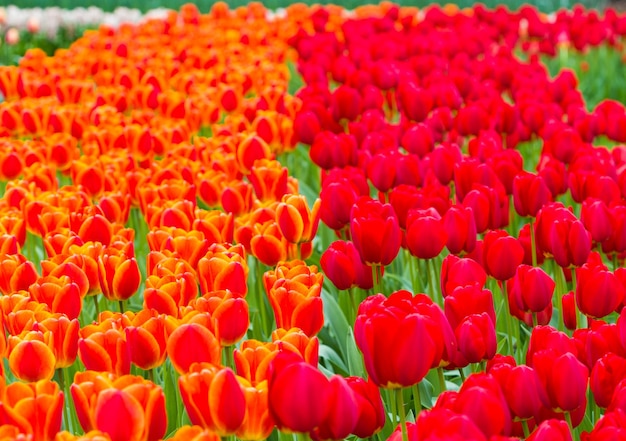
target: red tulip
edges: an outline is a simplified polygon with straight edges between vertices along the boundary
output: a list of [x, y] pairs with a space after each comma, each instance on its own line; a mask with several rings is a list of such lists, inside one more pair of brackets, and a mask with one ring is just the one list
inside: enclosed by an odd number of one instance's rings
[[466, 285], [468, 286], [458, 287], [444, 298], [445, 311], [445, 315], [449, 322], [452, 329], [456, 329], [466, 317], [479, 314], [486, 313], [493, 323], [496, 324], [496, 316], [495, 312], [492, 292], [487, 289], [482, 289], [476, 285]]
[[322, 255], [320, 262], [321, 267], [326, 277], [340, 290], [346, 290], [354, 286], [358, 286], [363, 289], [371, 289], [373, 285], [373, 277], [371, 269], [366, 265], [362, 263], [358, 252], [352, 242], [340, 241], [334, 241]]
[[590, 377], [590, 387], [597, 405], [602, 408], [607, 408], [611, 403], [618, 385], [626, 376], [626, 359], [614, 353], [607, 353], [594, 364]]
[[313, 439], [318, 440], [337, 440], [346, 438], [355, 428], [360, 415], [360, 410], [357, 404], [356, 394], [352, 389], [346, 379], [338, 375], [332, 375], [329, 380], [328, 389], [328, 401], [326, 404], [328, 407], [326, 416], [318, 427], [311, 434]]
[[527, 441], [572, 441], [573, 439], [569, 426], [565, 421], [553, 419], [542, 421], [539, 425], [527, 439]]
[[478, 314], [472, 314], [464, 317], [455, 329], [455, 333], [460, 357], [453, 359], [455, 366], [463, 366], [469, 363], [477, 363], [483, 360], [491, 359], [496, 354], [497, 345], [495, 325], [491, 318], [486, 312]]
[[382, 203], [362, 196], [353, 207], [351, 213], [351, 236], [363, 262], [369, 265], [389, 265], [398, 254], [401, 242], [401, 235], [397, 217], [391, 205]]
[[205, 362], [217, 365], [221, 364], [221, 349], [218, 339], [205, 327], [196, 323], [181, 324], [168, 338], [167, 343], [167, 352], [173, 365], [177, 372], [181, 374], [188, 372], [192, 365], [197, 362]]
[[331, 393], [329, 380], [316, 368], [305, 362], [284, 354], [279, 354], [272, 363], [271, 372], [269, 379], [269, 406], [270, 412], [279, 429], [291, 432], [308, 433], [321, 424], [327, 416], [329, 411], [328, 405]]
[[446, 246], [451, 254], [459, 254], [462, 252], [471, 252], [475, 249], [477, 235], [475, 219], [471, 208], [456, 205], [447, 210], [443, 218], [443, 224], [447, 237]]
[[509, 295], [513, 298], [519, 310], [535, 313], [542, 311], [549, 305], [552, 305], [552, 299], [556, 283], [542, 268], [525, 265], [520, 265], [517, 269], [515, 276], [507, 282]]
[[606, 316], [617, 309], [624, 299], [625, 293], [624, 286], [614, 273], [608, 271], [604, 265], [594, 266], [584, 265], [576, 270], [577, 281], [575, 294], [577, 307], [586, 315], [593, 318], [601, 318]]
[[481, 288], [485, 285], [487, 276], [482, 266], [474, 260], [469, 258], [459, 258], [453, 255], [448, 255], [443, 259], [441, 271], [441, 289], [444, 297], [448, 296], [459, 287], [474, 286]]
[[523, 217], [528, 216], [535, 217], [541, 208], [552, 200], [552, 196], [547, 185], [542, 176], [524, 172], [517, 175], [513, 181], [513, 198], [515, 209], [519, 216]]
[[513, 277], [518, 267], [523, 262], [524, 251], [520, 243], [503, 230], [494, 230], [489, 232], [485, 235], [483, 257], [486, 271], [497, 280], [504, 281]]
[[[444, 329], [445, 319], [441, 320], [442, 316], [436, 317], [426, 315], [424, 311], [420, 312], [420, 302], [426, 302], [433, 307], [432, 301], [424, 299], [425, 295], [414, 297], [407, 291], [399, 291], [392, 294], [387, 298], [381, 294], [371, 296], [361, 303], [355, 323], [355, 340], [363, 355], [367, 371], [372, 381], [380, 387], [393, 388], [409, 386], [419, 383], [430, 368], [437, 365], [443, 352], [443, 347], [450, 336]], [[410, 355], [412, 347], [421, 347], [419, 356]]]
[[358, 418], [352, 432], [355, 435], [360, 438], [366, 438], [372, 436], [382, 429], [385, 423], [386, 418], [383, 404], [379, 390], [371, 380], [364, 380], [358, 377], [348, 377], [346, 380], [349, 387], [353, 390], [358, 411]]
[[577, 220], [571, 222], [567, 222], [556, 220], [551, 228], [550, 235], [551, 249], [555, 260], [559, 266], [566, 268], [571, 265], [580, 266], [586, 262], [591, 250], [591, 235], [585, 228], [581, 221]]
[[426, 210], [413, 209], [409, 211], [407, 219], [406, 238], [407, 246], [412, 255], [422, 259], [432, 259], [439, 255], [445, 246], [447, 239], [447, 234], [440, 216], [435, 209], [431, 208]]

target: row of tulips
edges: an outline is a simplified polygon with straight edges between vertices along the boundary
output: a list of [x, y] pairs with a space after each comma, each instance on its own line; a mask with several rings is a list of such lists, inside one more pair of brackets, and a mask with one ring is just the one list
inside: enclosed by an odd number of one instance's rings
[[[357, 9], [350, 18], [341, 8], [293, 6], [271, 20], [258, 2], [233, 11], [220, 2], [205, 16], [190, 4], [165, 19], [90, 32], [52, 58], [31, 49], [17, 67], [0, 67], [2, 138], [0, 173], [2, 180], [0, 255], [0, 351], [7, 361], [0, 392], [0, 438], [145, 440], [289, 437], [291, 432], [321, 440], [355, 437], [505, 439], [571, 439], [581, 425], [587, 439], [599, 439], [619, 429], [624, 412], [625, 319], [614, 319], [623, 304], [626, 278], [622, 269], [623, 146], [610, 150], [591, 146], [598, 135], [623, 143], [624, 106], [609, 101], [588, 113], [572, 72], [550, 80], [537, 55], [572, 45], [580, 50], [603, 44], [621, 51], [626, 18], [610, 11], [602, 16], [578, 9], [548, 18], [527, 7], [518, 13], [433, 7], [424, 12], [387, 4]], [[310, 160], [322, 170], [319, 200], [315, 180], [299, 181], [290, 174], [306, 176], [314, 166], [293, 163], [304, 147], [295, 143], [310, 144]], [[289, 93], [290, 65], [295, 61], [306, 83], [296, 96]], [[518, 47], [528, 54], [528, 62], [513, 56]], [[328, 230], [342, 240], [327, 244]], [[324, 274], [336, 287], [323, 288]]]
[[[623, 54], [624, 18], [610, 11], [602, 17], [580, 10], [559, 12], [548, 22], [530, 7], [515, 13], [478, 7], [456, 13], [433, 7], [417, 18], [391, 6], [382, 16], [339, 20], [326, 10], [314, 14], [315, 33], [298, 32], [290, 41], [300, 54], [298, 68], [307, 84], [297, 93], [304, 103], [294, 122], [295, 139], [310, 146], [310, 159], [322, 170], [320, 218], [341, 239], [331, 244], [321, 257], [322, 270], [339, 290], [373, 289], [377, 293], [406, 287], [429, 296], [401, 290], [369, 297], [359, 305], [353, 332], [371, 382], [394, 393], [390, 407], [400, 425], [393, 436], [404, 439], [500, 439], [511, 436], [532, 439], [573, 439], [609, 439], [621, 431], [624, 348], [621, 327], [624, 319], [614, 320], [624, 303], [624, 188], [623, 145], [598, 148], [597, 143], [624, 143], [625, 105], [607, 100], [588, 112], [574, 73], [566, 70], [551, 79], [537, 54], [560, 55], [571, 49], [591, 51], [599, 44]], [[439, 370], [439, 394], [430, 411], [422, 411], [421, 390], [433, 370]], [[406, 397], [411, 395], [416, 424], [406, 424]], [[389, 272], [404, 279], [400, 284], [383, 276]], [[446, 376], [454, 379], [454, 391], [447, 392]], [[468, 365], [481, 372], [465, 378]], [[493, 288], [502, 293], [501, 299], [494, 299]]]

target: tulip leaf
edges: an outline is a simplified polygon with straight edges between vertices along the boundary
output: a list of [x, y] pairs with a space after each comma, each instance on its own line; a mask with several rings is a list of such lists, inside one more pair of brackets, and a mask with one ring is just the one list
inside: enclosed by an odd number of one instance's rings
[[166, 404], [166, 410], [168, 417], [169, 415], [167, 433], [170, 434], [176, 431], [179, 426], [179, 413], [184, 412], [182, 408], [178, 409], [178, 388], [176, 382], [176, 374], [170, 361], [168, 359], [163, 366], [164, 384], [164, 392]]
[[359, 376], [364, 378], [366, 375], [362, 357], [356, 345], [352, 329], [349, 329], [348, 334], [346, 337], [346, 345], [348, 365], [348, 370], [351, 375]]
[[348, 322], [337, 302], [333, 296], [329, 294], [326, 290], [322, 290], [322, 295], [325, 317], [327, 318], [329, 327], [337, 343], [343, 360], [346, 360], [347, 349], [346, 342], [346, 338], [351, 330]]
[[[348, 368], [344, 362], [341, 357], [334, 349], [329, 346], [324, 344], [320, 344], [319, 351], [319, 357], [323, 359], [335, 367], [341, 370], [345, 373], [349, 372]], [[326, 368], [330, 368], [332, 366], [325, 366]]]

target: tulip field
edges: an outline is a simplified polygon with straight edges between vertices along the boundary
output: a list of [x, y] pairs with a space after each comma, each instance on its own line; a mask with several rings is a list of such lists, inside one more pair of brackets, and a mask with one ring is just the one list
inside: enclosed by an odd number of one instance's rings
[[546, 15], [529, 5], [512, 12], [505, 7], [401, 6], [386, 2], [354, 8], [298, 4], [273, 11], [256, 2], [233, 9], [218, 1], [205, 14], [192, 4], [137, 24], [101, 25], [51, 54], [33, 46], [13, 65], [0, 65], [0, 440], [65, 441], [251, 440], [296, 441], [358, 440], [383, 441], [622, 440], [626, 433], [626, 14], [610, 9], [599, 11], [577, 7]]

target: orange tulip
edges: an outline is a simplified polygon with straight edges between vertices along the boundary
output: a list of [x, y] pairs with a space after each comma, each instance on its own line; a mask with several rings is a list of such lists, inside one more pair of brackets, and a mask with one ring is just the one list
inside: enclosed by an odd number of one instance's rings
[[203, 297], [196, 299], [189, 306], [198, 312], [206, 312], [210, 314], [214, 334], [218, 339], [221, 346], [232, 346], [244, 337], [247, 333], [250, 322], [248, 305], [245, 299], [239, 297], [234, 295], [229, 290], [213, 291], [204, 295]]
[[246, 415], [242, 424], [236, 434], [239, 439], [246, 440], [262, 440], [267, 438], [273, 430], [275, 423], [270, 413], [268, 403], [268, 385], [267, 381], [263, 381], [255, 386], [253, 386], [244, 379], [238, 376], [238, 380], [244, 393], [246, 405]]
[[263, 381], [267, 380], [268, 368], [270, 363], [278, 353], [278, 345], [274, 343], [262, 342], [251, 339], [242, 342], [239, 348], [234, 350], [234, 358], [237, 374], [246, 379], [251, 385], [255, 386]]
[[25, 332], [21, 337], [13, 336], [9, 337], [8, 346], [8, 350], [9, 368], [14, 375], [21, 380], [26, 381], [33, 382], [41, 380], [51, 380], [54, 375], [55, 367], [55, 357], [53, 352], [45, 341], [43, 333], [35, 331]]
[[252, 185], [248, 182], [236, 179], [224, 184], [223, 188], [220, 195], [220, 204], [226, 212], [234, 216], [238, 216], [248, 212], [252, 208], [254, 200], [254, 193]]
[[179, 385], [182, 399], [192, 424], [196, 424], [214, 431], [223, 436], [235, 433], [242, 425], [246, 412], [246, 403], [243, 390], [234, 373], [230, 368], [217, 367], [209, 363], [197, 363], [191, 366], [190, 371], [179, 378]]
[[297, 186], [294, 188], [289, 182], [287, 168], [275, 160], [265, 159], [261, 159], [253, 165], [255, 165], [248, 178], [252, 184], [255, 193], [258, 199], [262, 201], [280, 201], [283, 196], [288, 193], [297, 194]]
[[130, 347], [131, 359], [132, 363], [141, 369], [148, 370], [162, 365], [167, 355], [166, 349], [167, 335], [172, 333], [176, 324], [168, 320], [165, 315], [159, 315], [156, 311], [150, 310], [141, 310], [134, 318], [131, 326], [125, 328], [126, 338]]
[[186, 306], [198, 296], [198, 286], [194, 275], [190, 272], [185, 272], [181, 274], [169, 274], [161, 277], [152, 275], [147, 277], [146, 284], [146, 288], [144, 292], [144, 308], [148, 309], [152, 309], [162, 314], [178, 317], [179, 313], [179, 308]]
[[208, 429], [204, 429], [204, 428], [200, 426], [195, 425], [193, 426], [184, 426], [178, 429], [172, 438], [169, 439], [172, 441], [220, 441], [221, 439], [220, 435]]
[[110, 372], [119, 375], [130, 374], [131, 360], [130, 346], [126, 339], [126, 335], [124, 329], [120, 327], [114, 318], [104, 319], [100, 324], [88, 325], [81, 329], [78, 345], [78, 354], [81, 361], [85, 366], [86, 369], [103, 372]]
[[74, 212], [70, 214], [70, 228], [77, 233], [83, 242], [97, 242], [101, 243], [105, 246], [109, 245], [114, 232], [113, 224], [105, 217], [101, 208], [97, 206], [90, 206], [78, 212]]
[[59, 432], [53, 441], [111, 441], [111, 437], [106, 433], [99, 430], [92, 430], [82, 435], [74, 435], [66, 431]]
[[287, 256], [287, 242], [282, 235], [276, 221], [269, 221], [261, 225], [255, 225], [252, 236], [250, 240], [250, 244], [251, 254], [255, 256], [262, 263], [269, 266], [274, 266], [279, 262], [285, 260]]
[[[26, 435], [26, 440], [30, 438], [39, 441], [52, 441], [61, 428], [64, 395], [56, 383], [45, 380], [29, 383], [16, 382], [6, 386], [4, 379], [0, 377], [0, 420], [2, 424], [0, 434], [11, 427], [17, 429], [17, 434]], [[22, 439], [18, 437], [13, 439]]]
[[160, 440], [165, 434], [167, 427], [167, 415], [165, 411], [165, 399], [162, 389], [153, 383], [138, 376], [126, 375], [117, 377], [112, 374], [104, 374], [92, 371], [77, 372], [70, 389], [80, 424], [85, 431], [98, 430], [108, 434], [112, 441], [153, 441]]
[[107, 299], [112, 300], [125, 300], [131, 297], [138, 289], [141, 281], [141, 276], [132, 246], [131, 241], [127, 250], [119, 250], [109, 247], [104, 249], [98, 260], [99, 279], [102, 292]]
[[32, 327], [32, 331], [38, 331], [43, 332], [48, 345], [54, 354], [55, 360], [55, 369], [63, 368], [71, 366], [77, 358], [79, 329], [80, 325], [77, 319], [70, 320], [67, 316], [60, 314], [54, 314], [40, 321], [35, 322]]
[[169, 337], [167, 343], [167, 352], [174, 367], [178, 373], [183, 374], [188, 372], [193, 363], [200, 362], [205, 362], [219, 365], [221, 362], [221, 349], [219, 341], [207, 328], [197, 323], [187, 323], [179, 326]]
[[200, 284], [201, 293], [204, 294], [214, 291], [223, 290], [227, 289], [237, 296], [244, 297], [247, 293], [247, 289], [248, 267], [246, 261], [245, 250], [242, 245], [214, 244], [209, 249], [207, 253], [198, 262], [198, 276]]
[[52, 260], [45, 260], [41, 262], [42, 270], [42, 274], [44, 277], [49, 276], [60, 279], [64, 276], [66, 276], [74, 283], [78, 286], [80, 298], [83, 298], [88, 292], [90, 288], [90, 281], [82, 268], [69, 260], [74, 259], [79, 260], [74, 256], [68, 256], [59, 254], [59, 255], [54, 256]]
[[274, 311], [277, 327], [288, 329], [295, 327], [302, 329], [309, 336], [315, 335], [322, 327], [324, 322], [322, 302], [320, 297], [324, 275], [317, 273], [317, 267], [313, 266], [309, 267], [302, 261], [295, 261], [288, 266], [278, 267], [276, 271], [266, 273], [264, 280], [270, 303]]
[[0, 292], [6, 296], [20, 290], [26, 290], [36, 281], [38, 276], [37, 271], [33, 263], [28, 261], [22, 254], [0, 254]]
[[193, 223], [192, 228], [202, 233], [209, 244], [222, 243], [233, 243], [234, 223], [234, 216], [230, 213], [226, 213], [219, 210], [202, 210], [198, 209], [196, 212], [196, 218]]
[[51, 312], [55, 313], [57, 312], [65, 314], [68, 318], [73, 319], [78, 317], [82, 308], [81, 287], [66, 275], [62, 275], [59, 277], [51, 276], [52, 275], [38, 278], [29, 288], [30, 296], [35, 300], [41, 303], [45, 303], [49, 307]]
[[295, 353], [304, 359], [308, 363], [314, 366], [318, 366], [319, 340], [317, 337], [310, 337], [298, 328], [292, 328], [288, 330], [280, 328], [272, 332], [271, 339], [281, 351], [289, 351]]
[[283, 235], [288, 242], [297, 244], [303, 242], [311, 242], [316, 234], [319, 221], [319, 210], [321, 201], [318, 197], [310, 211], [306, 198], [302, 195], [285, 195], [276, 210], [276, 220]]
[[48, 317], [50, 314], [48, 306], [31, 299], [30, 295], [25, 291], [18, 291], [9, 295], [0, 296], [0, 309], [5, 321], [4, 326], [10, 335], [19, 335], [25, 330], [29, 330], [34, 322]]

